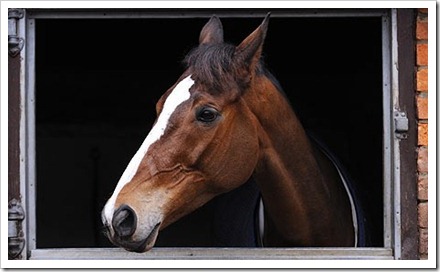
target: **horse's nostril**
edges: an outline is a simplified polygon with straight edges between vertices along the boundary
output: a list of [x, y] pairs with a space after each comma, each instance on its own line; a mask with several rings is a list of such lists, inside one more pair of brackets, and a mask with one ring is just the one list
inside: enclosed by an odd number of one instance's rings
[[127, 237], [131, 236], [135, 232], [137, 223], [137, 218], [135, 213], [132, 208], [126, 205], [121, 205], [114, 213], [112, 221], [112, 225], [117, 235], [121, 237]]

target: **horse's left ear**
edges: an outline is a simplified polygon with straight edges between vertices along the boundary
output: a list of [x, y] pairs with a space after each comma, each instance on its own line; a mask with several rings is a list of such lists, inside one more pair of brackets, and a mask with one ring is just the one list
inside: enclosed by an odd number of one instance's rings
[[245, 65], [250, 68], [250, 72], [254, 70], [260, 59], [262, 52], [263, 44], [265, 39], [269, 21], [270, 13], [268, 13], [263, 21], [259, 27], [255, 30], [245, 39], [236, 47], [235, 55], [240, 61], [244, 61]]
[[223, 29], [222, 24], [220, 20], [217, 16], [213, 15], [210, 19], [205, 25], [201, 31], [199, 38], [199, 44], [209, 44], [222, 43], [223, 41]]

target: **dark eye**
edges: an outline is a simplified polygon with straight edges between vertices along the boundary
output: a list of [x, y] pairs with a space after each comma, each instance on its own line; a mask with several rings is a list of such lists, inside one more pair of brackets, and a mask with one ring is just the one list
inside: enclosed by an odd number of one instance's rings
[[208, 107], [204, 107], [197, 112], [197, 120], [201, 122], [208, 123], [210, 123], [216, 120], [219, 115], [219, 113], [215, 109]]

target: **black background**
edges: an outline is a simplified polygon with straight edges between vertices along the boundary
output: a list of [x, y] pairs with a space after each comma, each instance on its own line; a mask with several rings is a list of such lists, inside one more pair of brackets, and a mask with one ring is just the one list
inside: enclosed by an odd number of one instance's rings
[[[146, 136], [155, 118], [155, 102], [174, 83], [183, 71], [181, 61], [187, 52], [198, 43], [199, 32], [209, 18], [188, 19], [66, 19], [60, 20], [40, 19], [36, 21], [36, 98], [37, 138], [37, 247], [86, 247], [109, 246], [107, 239], [101, 234], [100, 212], [126, 166]], [[373, 242], [375, 246], [383, 246], [382, 145], [382, 61], [381, 18], [271, 18], [264, 49], [265, 64], [279, 81], [305, 127], [320, 136], [343, 162], [353, 178], [357, 181], [368, 211], [372, 216], [370, 220], [374, 233]], [[207, 204], [204, 208], [188, 216], [159, 234], [158, 246], [210, 246], [210, 221], [212, 210], [211, 204]], [[255, 29], [263, 18], [223, 18], [225, 40], [237, 44]]]

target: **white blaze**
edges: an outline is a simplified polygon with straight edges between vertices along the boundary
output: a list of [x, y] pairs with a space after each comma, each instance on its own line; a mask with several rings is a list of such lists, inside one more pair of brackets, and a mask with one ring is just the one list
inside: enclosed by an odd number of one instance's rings
[[176, 85], [176, 86], [167, 98], [164, 104], [163, 109], [158, 118], [156, 123], [147, 136], [139, 149], [131, 160], [126, 169], [123, 173], [112, 196], [107, 202], [104, 208], [103, 219], [105, 218], [110, 225], [111, 223], [114, 211], [116, 199], [119, 193], [122, 189], [134, 176], [143, 158], [152, 144], [160, 139], [167, 127], [169, 119], [177, 107], [182, 103], [190, 98], [190, 89], [194, 83], [190, 76], [188, 76]]

